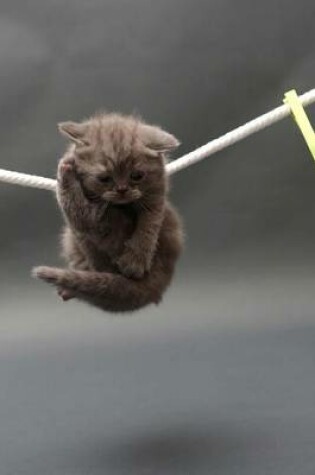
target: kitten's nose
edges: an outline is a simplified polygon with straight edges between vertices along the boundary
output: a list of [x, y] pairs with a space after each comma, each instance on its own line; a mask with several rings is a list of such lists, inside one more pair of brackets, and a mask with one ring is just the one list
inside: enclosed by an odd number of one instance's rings
[[118, 186], [117, 187], [117, 191], [122, 194], [125, 194], [128, 188], [126, 185], [120, 185]]

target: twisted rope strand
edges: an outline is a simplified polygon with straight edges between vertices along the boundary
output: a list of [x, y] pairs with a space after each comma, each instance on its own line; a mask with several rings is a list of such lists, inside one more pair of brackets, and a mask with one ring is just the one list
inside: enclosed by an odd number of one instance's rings
[[[167, 165], [167, 173], [173, 174], [190, 166], [239, 141], [277, 122], [290, 115], [291, 111], [289, 104], [284, 104], [242, 125], [218, 138], [213, 140]], [[56, 190], [56, 180], [37, 176], [0, 169], [0, 180], [7, 183], [14, 184], [26, 187], [30, 187], [54, 191]], [[298, 97], [301, 103], [304, 107], [315, 102], [315, 88]]]

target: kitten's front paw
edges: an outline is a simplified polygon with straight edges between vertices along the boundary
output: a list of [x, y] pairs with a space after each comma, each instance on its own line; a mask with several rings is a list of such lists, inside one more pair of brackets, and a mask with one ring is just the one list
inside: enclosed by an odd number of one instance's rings
[[70, 180], [72, 178], [71, 177], [75, 176], [76, 171], [76, 167], [75, 160], [72, 156], [67, 158], [63, 159], [59, 162], [57, 174], [57, 178], [59, 182], [63, 184]]
[[145, 272], [149, 270], [149, 264], [146, 259], [144, 255], [134, 251], [129, 247], [118, 260], [117, 265], [121, 273], [127, 277], [133, 278], [140, 279], [144, 276]]

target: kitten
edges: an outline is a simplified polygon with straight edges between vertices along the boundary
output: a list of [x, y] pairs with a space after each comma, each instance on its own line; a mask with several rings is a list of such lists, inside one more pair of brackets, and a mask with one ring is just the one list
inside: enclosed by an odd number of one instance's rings
[[176, 262], [181, 252], [183, 240], [181, 223], [178, 215], [167, 199], [168, 183], [165, 167], [165, 154], [178, 146], [177, 138], [157, 127], [149, 125], [135, 117], [116, 114], [102, 114], [80, 123], [68, 122], [59, 124], [59, 131], [70, 140], [71, 144], [58, 164], [57, 181], [57, 198], [65, 219], [66, 224], [62, 239], [63, 254], [69, 265], [68, 269], [38, 267], [33, 270], [34, 276], [58, 287], [59, 294], [65, 301], [74, 298], [83, 300], [104, 310], [115, 312], [132, 311], [152, 303], [158, 304], [171, 281]]

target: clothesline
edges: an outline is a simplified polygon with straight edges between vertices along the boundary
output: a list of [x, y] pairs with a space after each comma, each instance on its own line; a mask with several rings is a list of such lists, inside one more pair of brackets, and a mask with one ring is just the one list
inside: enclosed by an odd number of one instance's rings
[[[173, 174], [190, 166], [232, 145], [257, 132], [266, 128], [290, 115], [291, 109], [290, 104], [284, 104], [232, 130], [189, 153], [168, 164], [167, 165], [167, 173]], [[2, 169], [0, 169], [0, 181], [26, 187], [30, 187], [55, 191], [56, 187], [56, 180]], [[315, 88], [298, 97], [300, 102], [304, 107], [315, 102]]]

